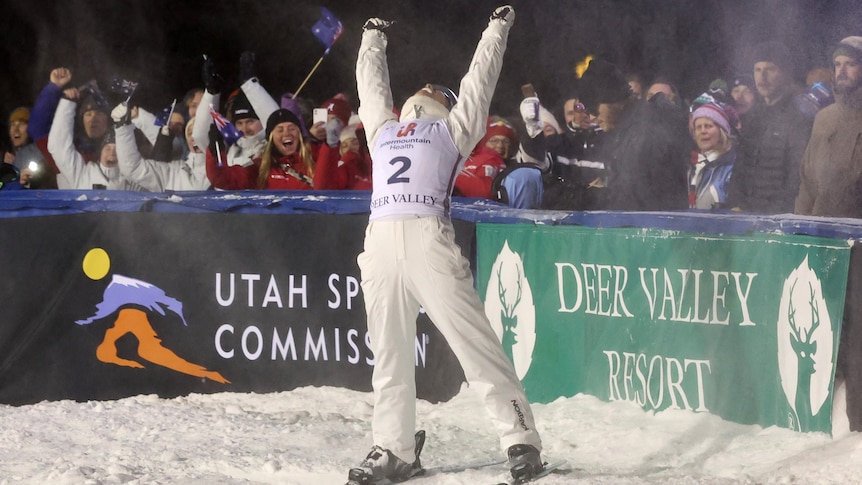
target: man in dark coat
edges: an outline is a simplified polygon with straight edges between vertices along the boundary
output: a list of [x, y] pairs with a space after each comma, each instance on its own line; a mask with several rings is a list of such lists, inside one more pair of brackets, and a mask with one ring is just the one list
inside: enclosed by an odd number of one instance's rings
[[603, 60], [593, 60], [579, 82], [581, 100], [589, 111], [598, 115], [598, 122], [604, 132], [601, 136], [598, 159], [606, 165], [608, 172], [606, 206], [597, 209], [644, 211], [685, 210], [688, 206], [686, 171], [692, 143], [688, 130], [687, 113], [671, 102], [662, 94], [658, 94], [648, 101], [639, 101], [631, 96], [628, 84], [617, 67]]
[[747, 115], [741, 131], [740, 152], [729, 184], [728, 205], [746, 212], [769, 213], [789, 213], [793, 211], [795, 199], [799, 189], [799, 168], [811, 131], [812, 119], [800, 110], [794, 100], [793, 86], [791, 74], [792, 64], [790, 52], [784, 45], [777, 42], [765, 42], [755, 47], [752, 58], [754, 79], [760, 99]]

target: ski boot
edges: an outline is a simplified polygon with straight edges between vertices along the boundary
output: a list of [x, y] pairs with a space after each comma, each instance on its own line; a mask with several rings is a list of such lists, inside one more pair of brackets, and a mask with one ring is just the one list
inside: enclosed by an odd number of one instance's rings
[[517, 444], [509, 447], [507, 451], [508, 461], [510, 468], [510, 472], [515, 483], [523, 483], [528, 481], [543, 471], [544, 467], [539, 451], [534, 446], [526, 444]]
[[359, 466], [349, 470], [347, 485], [372, 485], [385, 479], [395, 483], [404, 481], [425, 472], [421, 465], [420, 456], [425, 439], [425, 430], [419, 430], [415, 436], [415, 459], [414, 463], [408, 463], [395, 456], [388, 450], [375, 445]]

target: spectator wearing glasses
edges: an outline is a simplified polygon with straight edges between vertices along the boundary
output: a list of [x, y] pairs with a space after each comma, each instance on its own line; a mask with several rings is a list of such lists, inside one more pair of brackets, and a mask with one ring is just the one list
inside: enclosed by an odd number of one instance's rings
[[500, 117], [494, 116], [489, 118], [485, 136], [478, 143], [469, 156], [455, 181], [455, 188], [454, 195], [469, 197], [495, 199], [495, 193], [492, 189], [495, 180], [507, 167], [507, 161], [513, 152], [513, 146], [517, 147], [517, 137], [514, 127], [507, 121]]
[[502, 117], [492, 116], [489, 121], [485, 135], [480, 143], [498, 153], [505, 160], [506, 167], [495, 176], [491, 188], [493, 198], [514, 208], [525, 209], [540, 209], [544, 190], [542, 176], [548, 167], [544, 155], [544, 146], [538, 137], [529, 137], [524, 139], [524, 144], [520, 144], [514, 127]]

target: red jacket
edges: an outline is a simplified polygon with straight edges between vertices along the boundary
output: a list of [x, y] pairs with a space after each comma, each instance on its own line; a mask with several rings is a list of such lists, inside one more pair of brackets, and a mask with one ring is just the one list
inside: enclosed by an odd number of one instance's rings
[[206, 156], [206, 170], [208, 179], [214, 188], [225, 190], [240, 190], [257, 189], [257, 181], [259, 170], [261, 160], [259, 156], [253, 159], [253, 164], [245, 166], [236, 165], [228, 166], [226, 159], [226, 154], [222, 152], [222, 159], [220, 163], [210, 149], [207, 149]]
[[454, 195], [458, 196], [478, 198], [492, 198], [491, 191], [492, 182], [497, 174], [506, 168], [505, 161], [497, 152], [483, 145], [476, 147], [466, 161], [464, 166], [455, 181]]
[[315, 169], [314, 180], [314, 188], [321, 190], [372, 190], [370, 159], [366, 160], [362, 155], [351, 152], [347, 152], [340, 156], [338, 148], [333, 148], [324, 144], [321, 148]]
[[309, 172], [304, 163], [301, 159], [298, 152], [288, 156], [279, 158], [277, 163], [272, 164], [265, 189], [272, 190], [312, 190], [313, 188]]

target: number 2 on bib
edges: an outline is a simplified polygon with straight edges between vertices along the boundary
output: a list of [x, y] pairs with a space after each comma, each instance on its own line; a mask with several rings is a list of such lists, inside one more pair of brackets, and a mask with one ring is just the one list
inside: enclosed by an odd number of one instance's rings
[[400, 164], [400, 166], [387, 180], [387, 184], [408, 183], [410, 182], [410, 178], [402, 175], [406, 173], [411, 167], [411, 160], [406, 157], [400, 156], [392, 159], [389, 163], [390, 165], [395, 166]]

